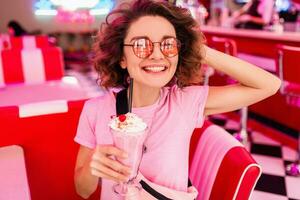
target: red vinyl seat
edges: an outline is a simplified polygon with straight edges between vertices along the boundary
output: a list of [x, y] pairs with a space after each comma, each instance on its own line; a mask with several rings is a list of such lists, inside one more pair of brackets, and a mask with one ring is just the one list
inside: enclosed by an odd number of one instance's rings
[[222, 128], [212, 124], [207, 121], [201, 129], [195, 129], [192, 137], [190, 149], [190, 178], [192, 183], [198, 190], [198, 200], [244, 200], [249, 198], [262, 172], [260, 167], [251, 156], [251, 154], [246, 150], [244, 146]]

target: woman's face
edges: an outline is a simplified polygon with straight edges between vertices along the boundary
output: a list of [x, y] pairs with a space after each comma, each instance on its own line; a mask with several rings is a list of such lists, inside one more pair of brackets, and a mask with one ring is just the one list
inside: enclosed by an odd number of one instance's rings
[[[123, 46], [124, 54], [122, 60], [120, 63], [122, 68], [127, 68], [129, 74], [134, 80], [135, 85], [138, 84], [141, 86], [144, 86], [156, 88], [160, 88], [164, 86], [171, 80], [175, 73], [178, 61], [178, 57], [177, 53], [168, 47], [176, 37], [176, 33], [174, 27], [169, 21], [162, 17], [158, 16], [143, 16], [136, 21], [132, 23], [128, 30], [127, 35], [124, 40], [124, 44], [134, 44], [135, 40], [141, 38], [146, 40], [141, 40], [141, 45], [145, 44], [144, 41], [150, 41], [154, 42], [154, 46], [153, 51], [147, 58], [141, 58], [136, 55], [133, 50], [132, 46]], [[160, 48], [160, 43], [157, 42], [162, 42], [163, 40], [166, 47], [165, 54], [169, 55], [169, 57], [163, 54]]]

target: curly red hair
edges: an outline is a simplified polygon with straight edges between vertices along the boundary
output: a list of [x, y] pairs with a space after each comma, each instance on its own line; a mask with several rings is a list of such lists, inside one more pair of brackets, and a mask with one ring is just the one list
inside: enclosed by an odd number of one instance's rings
[[120, 63], [123, 53], [123, 45], [124, 39], [131, 24], [142, 16], [160, 16], [165, 18], [174, 26], [176, 33], [176, 37], [181, 41], [182, 45], [179, 54], [178, 66], [177, 67], [174, 78], [179, 87], [182, 87], [201, 82], [202, 80], [202, 75], [200, 71], [202, 58], [201, 47], [204, 39], [200, 31], [198, 23], [193, 18], [188, 9], [175, 6], [167, 2], [161, 2], [150, 0], [137, 0], [130, 4], [128, 3], [122, 4], [119, 9], [113, 11], [107, 16], [105, 21], [101, 26], [96, 38], [96, 42], [94, 47], [95, 53], [94, 61], [96, 70], [99, 74], [100, 85], [106, 88], [111, 87], [127, 87], [127, 80], [128, 74], [127, 70], [121, 68]]

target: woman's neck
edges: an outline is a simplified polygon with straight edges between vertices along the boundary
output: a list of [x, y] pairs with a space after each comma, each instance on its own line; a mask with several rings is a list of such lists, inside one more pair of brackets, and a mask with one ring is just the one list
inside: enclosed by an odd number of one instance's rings
[[[160, 95], [160, 88], [151, 88], [135, 86], [135, 84], [134, 83], [133, 90], [132, 107], [143, 107], [152, 105], [159, 99]], [[128, 94], [129, 96], [129, 93]]]

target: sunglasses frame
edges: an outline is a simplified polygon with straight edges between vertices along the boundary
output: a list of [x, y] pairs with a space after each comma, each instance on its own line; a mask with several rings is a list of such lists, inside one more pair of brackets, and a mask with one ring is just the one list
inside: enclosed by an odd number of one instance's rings
[[[159, 48], [162, 54], [167, 57], [170, 58], [174, 57], [179, 54], [181, 47], [182, 46], [180, 40], [176, 39], [178, 38], [172, 37], [168, 37], [163, 39], [162, 41], [158, 42], [152, 42], [149, 38], [145, 37], [140, 37], [142, 38], [135, 39], [132, 44], [123, 44], [123, 46], [131, 46], [134, 54], [139, 58], [144, 59], [148, 58], [151, 54], [152, 56], [153, 50], [154, 52], [154, 47], [155, 43], [158, 43], [160, 48]], [[144, 56], [138, 56], [138, 55], [135, 50], [135, 49], [136, 44], [134, 43], [141, 39], [145, 39], [147, 42], [147, 40], [150, 41], [153, 47], [149, 54], [150, 55]], [[175, 39], [177, 44], [177, 53], [175, 55], [169, 56], [164, 53], [162, 47], [162, 43], [168, 39]]]

